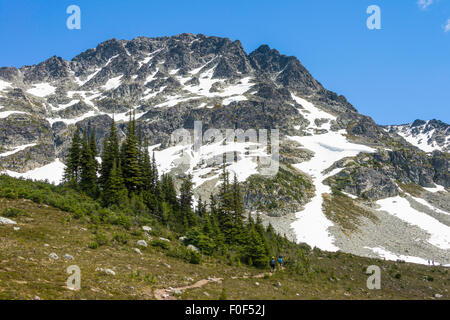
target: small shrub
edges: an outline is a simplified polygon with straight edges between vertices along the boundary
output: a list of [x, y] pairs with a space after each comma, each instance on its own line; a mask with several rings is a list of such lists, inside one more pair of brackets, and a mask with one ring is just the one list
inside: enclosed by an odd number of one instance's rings
[[165, 250], [169, 249], [169, 243], [165, 241], [157, 239], [158, 240], [154, 240], [149, 243], [152, 245], [152, 246], [161, 248]]
[[192, 264], [200, 264], [201, 260], [201, 256], [198, 252], [194, 251], [191, 251], [190, 256], [189, 262]]
[[91, 249], [97, 249], [99, 246], [99, 244], [95, 241], [91, 243], [87, 246]]
[[106, 245], [109, 243], [109, 239], [106, 233], [102, 232], [103, 231], [98, 231], [95, 236], [95, 240], [98, 244], [99, 246]]
[[28, 215], [28, 213], [23, 210], [16, 208], [6, 208], [2, 211], [1, 215], [5, 217], [12, 218], [14, 218], [20, 215]]
[[113, 235], [113, 241], [114, 241], [120, 244], [124, 245], [128, 243], [129, 238], [127, 234], [122, 232], [118, 232]]
[[16, 191], [12, 189], [8, 188], [5, 188], [2, 193], [2, 194], [5, 198], [12, 199], [17, 199], [18, 197], [18, 195]]
[[222, 291], [219, 297], [219, 300], [227, 300], [227, 296], [225, 288], [222, 288]]

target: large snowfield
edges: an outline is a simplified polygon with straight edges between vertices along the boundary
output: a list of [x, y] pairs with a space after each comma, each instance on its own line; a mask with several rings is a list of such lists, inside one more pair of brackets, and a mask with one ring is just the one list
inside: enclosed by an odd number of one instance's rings
[[327, 133], [308, 136], [292, 136], [288, 138], [299, 143], [305, 148], [314, 152], [313, 159], [293, 166], [309, 175], [313, 180], [316, 189], [315, 195], [310, 202], [306, 204], [304, 210], [296, 213], [297, 220], [291, 225], [295, 231], [298, 242], [304, 242], [313, 247], [317, 247], [323, 250], [332, 251], [336, 251], [340, 249], [334, 245], [334, 239], [328, 230], [333, 224], [325, 215], [322, 209], [323, 199], [322, 195], [331, 192], [330, 188], [322, 182], [328, 177], [336, 174], [340, 169], [334, 170], [326, 175], [322, 172], [327, 169], [335, 162], [346, 157], [355, 156], [361, 152], [375, 152], [372, 148], [362, 145], [355, 144], [347, 141], [344, 130], [335, 132], [329, 130], [330, 125], [326, 122], [321, 128], [316, 125], [314, 120], [321, 119], [335, 120], [337, 118], [317, 108], [312, 104], [302, 98], [292, 95], [295, 101], [305, 108], [298, 111], [311, 123], [307, 129], [312, 133], [314, 129], [328, 129]]
[[434, 218], [411, 207], [410, 203], [405, 198], [398, 196], [390, 198], [384, 199], [377, 201], [377, 203], [381, 208], [378, 210], [382, 210], [410, 224], [418, 227], [430, 234], [429, 243], [444, 250], [450, 249], [450, 227], [443, 224]]
[[58, 158], [51, 163], [42, 167], [37, 168], [24, 173], [20, 173], [8, 170], [0, 173], [5, 173], [13, 177], [18, 178], [22, 178], [36, 180], [42, 180], [40, 181], [48, 180], [48, 182], [55, 184], [59, 184], [62, 180], [65, 166]]

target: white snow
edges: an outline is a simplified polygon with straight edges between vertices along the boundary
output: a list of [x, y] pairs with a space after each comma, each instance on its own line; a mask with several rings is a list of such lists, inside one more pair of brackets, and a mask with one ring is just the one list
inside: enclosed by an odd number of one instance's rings
[[222, 103], [224, 106], [228, 105], [233, 102], [237, 102], [244, 101], [248, 100], [247, 97], [240, 95], [236, 95], [238, 96], [232, 96], [224, 99]]
[[55, 184], [59, 184], [63, 178], [65, 165], [58, 159], [49, 164], [42, 167], [31, 170], [25, 173], [18, 173], [13, 171], [7, 170], [3, 172], [13, 177], [18, 178], [22, 178], [36, 180], [47, 180], [51, 183]]
[[108, 59], [104, 66], [100, 67], [95, 69], [94, 72], [87, 76], [88, 77], [84, 80], [80, 80], [80, 78], [79, 77], [75, 77], [75, 82], [80, 86], [84, 85], [86, 83], [98, 74], [102, 69], [110, 64], [112, 60], [119, 56], [119, 54], [118, 54]]
[[343, 194], [353, 199], [357, 199], [358, 197], [349, 193], [342, 191], [341, 191]]
[[54, 110], [59, 110], [57, 111], [63, 110], [67, 108], [80, 102], [80, 100], [74, 99], [75, 100], [71, 100], [69, 103], [65, 104], [59, 104], [57, 108], [56, 108], [52, 106], [53, 111]]
[[[308, 131], [312, 131], [315, 129], [323, 129], [330, 130], [330, 120], [336, 120], [336, 117], [326, 112], [321, 110], [316, 107], [311, 103], [306, 100], [295, 95], [291, 94], [292, 98], [299, 104], [302, 105], [303, 109], [299, 109], [299, 112], [311, 123], [307, 129]], [[316, 119], [326, 119], [329, 121], [321, 125], [322, 126], [318, 126], [314, 123]]]
[[168, 99], [167, 101], [154, 106], [152, 107], [156, 108], [167, 107], [172, 107], [177, 105], [181, 103], [182, 102], [186, 102], [197, 98], [193, 97], [191, 97], [185, 98], [181, 96], [177, 95], [175, 96], [168, 96], [167, 99]]
[[12, 87], [11, 83], [5, 81], [0, 79], [0, 91], [3, 91], [11, 87]]
[[[121, 121], [129, 121], [130, 116], [130, 112], [128, 111], [125, 112], [112, 114], [108, 113], [106, 114], [110, 117], [115, 119], [114, 120], [118, 122]], [[136, 120], [138, 119], [146, 113], [147, 112], [140, 112], [135, 114], [135, 118]], [[133, 109], [136, 109], [138, 107], [133, 107]]]
[[397, 255], [381, 247], [363, 247], [370, 250], [377, 254], [379, 256], [386, 259], [387, 260], [393, 261], [402, 260], [409, 263], [422, 264], [426, 265], [427, 263], [428, 265], [428, 260], [423, 259], [418, 257], [401, 255]]
[[12, 114], [27, 114], [26, 112], [18, 111], [2, 111], [4, 112], [0, 112], [0, 119], [6, 118]]
[[24, 150], [29, 147], [35, 146], [37, 144], [35, 143], [31, 143], [33, 144], [28, 144], [20, 146], [17, 147], [10, 151], [3, 153], [0, 154], [0, 157], [5, 157], [16, 153], [20, 151]]
[[45, 97], [54, 93], [56, 89], [56, 87], [52, 86], [48, 83], [40, 83], [32, 85], [34, 87], [26, 91], [33, 95], [41, 97]]
[[148, 54], [146, 58], [145, 58], [141, 61], [137, 62], [139, 63], [139, 67], [142, 67], [142, 65], [146, 64], [151, 60], [152, 60], [155, 55], [162, 50], [163, 50], [163, 48], [159, 48], [161, 49], [158, 49]]
[[435, 207], [429, 203], [425, 200], [424, 199], [415, 197], [410, 195], [413, 199], [423, 205], [436, 212], [437, 213], [448, 215], [450, 215], [450, 213], [448, 212], [446, 212]]
[[428, 191], [433, 193], [440, 192], [444, 192], [446, 191], [445, 187], [437, 184], [434, 184], [437, 186], [433, 188], [424, 188], [426, 187], [422, 188]]
[[108, 80], [105, 85], [101, 86], [106, 90], [108, 90], [115, 89], [120, 86], [121, 82], [121, 78], [124, 76], [122, 75], [115, 77]]
[[[337, 169], [327, 174], [322, 173], [337, 161], [343, 158], [355, 156], [361, 152], [366, 152], [371, 153], [376, 151], [369, 147], [348, 142], [345, 136], [345, 129], [338, 132], [329, 131], [323, 134], [317, 134], [309, 136], [290, 136], [286, 137], [299, 143], [305, 148], [314, 152], [313, 159], [293, 166], [311, 176], [316, 189], [315, 195], [309, 203], [305, 205], [304, 210], [296, 213], [297, 220], [291, 225], [296, 234], [298, 242], [304, 242], [313, 247], [317, 247], [323, 250], [332, 251], [336, 251], [340, 249], [334, 245], [334, 238], [327, 229], [333, 225], [332, 221], [328, 220], [322, 210], [323, 200], [322, 194], [327, 193], [331, 193], [331, 188], [322, 183], [325, 179], [338, 173], [341, 169]], [[293, 98], [304, 107], [307, 112], [303, 110], [298, 110], [310, 121], [310, 125], [306, 130], [311, 131], [317, 127], [313, 120], [318, 119], [325, 119], [334, 120], [334, 116], [316, 108], [314, 105], [303, 99], [293, 95]], [[322, 126], [323, 130], [329, 126]]]
[[[215, 67], [214, 67], [206, 71], [205, 71], [199, 79], [199, 85], [193, 85], [185, 86], [184, 89], [194, 94], [199, 96], [210, 97], [223, 97], [242, 96], [246, 92], [252, 87], [251, 81], [253, 77], [247, 77], [240, 79], [239, 83], [229, 85], [228, 87], [223, 88], [223, 90], [219, 92], [209, 92], [213, 84], [219, 82], [224, 82], [224, 79], [211, 79], [214, 73]], [[186, 78], [179, 78], [180, 82], [185, 82]]]
[[436, 130], [434, 129], [427, 131], [427, 127], [429, 124], [429, 120], [424, 124], [419, 126], [411, 127], [411, 125], [388, 126], [386, 130], [388, 132], [393, 129], [395, 129], [395, 132], [404, 138], [408, 142], [413, 145], [425, 152], [430, 153], [436, 150], [442, 151], [445, 146], [449, 144], [448, 138], [445, 143], [441, 146], [436, 143], [436, 141], [431, 140]]
[[93, 102], [93, 100], [101, 96], [102, 94], [96, 90], [92, 90], [94, 91], [69, 91], [68, 90], [67, 95], [69, 98], [73, 98], [74, 95], [77, 94], [81, 96], [83, 101], [84, 102], [92, 107], [97, 110], [98, 110]]
[[[168, 172], [173, 168], [181, 164], [187, 165], [186, 173], [192, 174], [194, 186], [197, 187], [209, 180], [217, 178], [221, 175], [221, 170], [218, 166], [222, 164], [221, 156], [226, 153], [235, 151], [238, 157], [236, 162], [229, 163], [227, 169], [232, 179], [235, 174], [239, 182], [247, 180], [249, 176], [258, 173], [257, 162], [256, 160], [257, 156], [267, 156], [267, 147], [257, 144], [249, 142], [241, 143], [236, 142], [224, 145], [223, 140], [213, 143], [205, 144], [201, 146], [199, 151], [195, 152], [192, 144], [173, 146], [160, 151], [155, 151], [155, 157], [158, 168], [160, 174]], [[158, 146], [149, 147], [150, 152]], [[211, 166], [212, 161], [215, 161], [216, 166]]]
[[201, 70], [202, 69], [217, 59], [217, 57], [215, 57], [209, 61], [205, 64], [199, 67], [194, 69], [189, 72], [190, 74], [194, 75], [198, 74]]
[[434, 218], [411, 207], [410, 203], [406, 199], [399, 196], [388, 198], [377, 201], [377, 204], [381, 206], [380, 211], [384, 211], [410, 224], [418, 227], [430, 234], [429, 243], [444, 250], [450, 249], [450, 227], [443, 224]]
[[96, 111], [91, 110], [80, 116], [75, 118], [70, 119], [60, 118], [61, 117], [55, 118], [46, 118], [46, 120], [50, 123], [51, 127], [55, 122], [63, 122], [68, 125], [73, 124], [74, 124], [85, 119], [96, 115], [97, 114]]

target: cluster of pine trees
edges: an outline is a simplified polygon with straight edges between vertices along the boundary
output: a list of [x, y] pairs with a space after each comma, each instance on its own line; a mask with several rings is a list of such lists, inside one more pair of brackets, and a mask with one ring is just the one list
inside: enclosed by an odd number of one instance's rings
[[132, 203], [133, 215], [149, 215], [156, 218], [166, 227], [173, 231], [186, 236], [186, 242], [198, 247], [204, 254], [224, 256], [250, 265], [267, 266], [270, 256], [280, 251], [281, 244], [287, 240], [276, 235], [272, 226], [263, 227], [261, 219], [253, 220], [249, 215], [246, 219], [241, 191], [236, 176], [231, 183], [225, 164], [223, 166], [222, 181], [219, 193], [210, 197], [209, 205], [200, 199], [194, 209], [193, 186], [192, 178], [189, 174], [182, 182], [177, 193], [173, 178], [168, 173], [159, 176], [154, 154], [150, 157], [148, 143], [142, 136], [141, 130], [136, 128], [136, 122], [133, 116], [128, 124], [125, 140], [120, 144], [114, 119], [111, 124], [109, 135], [104, 141], [100, 165], [97, 160], [98, 154], [94, 130], [89, 134], [85, 128], [82, 135], [80, 127], [75, 130], [66, 163], [65, 176], [65, 183], [99, 201], [103, 207], [111, 207], [128, 212]]

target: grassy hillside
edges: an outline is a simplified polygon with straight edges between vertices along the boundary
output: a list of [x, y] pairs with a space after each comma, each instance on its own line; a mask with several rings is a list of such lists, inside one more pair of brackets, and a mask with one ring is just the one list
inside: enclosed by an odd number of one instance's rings
[[[267, 271], [204, 255], [199, 264], [190, 263], [182, 256], [186, 249], [176, 236], [155, 223], [149, 235], [136, 225], [126, 228], [119, 224], [93, 224], [83, 217], [74, 218], [74, 214], [57, 209], [42, 202], [19, 198], [14, 199], [2, 197], [0, 201], [0, 215], [8, 215], [17, 225], [0, 225], [0, 299], [33, 299], [36, 295], [41, 299], [154, 299], [158, 290], [192, 285], [202, 279], [219, 278], [223, 281], [209, 282], [200, 287], [174, 292], [164, 291], [170, 298], [185, 299], [216, 299], [225, 296], [229, 299], [434, 299], [436, 294], [442, 295], [442, 299], [449, 299], [450, 275], [448, 269], [363, 258], [341, 253], [328, 253], [299, 247], [295, 258], [288, 259], [286, 269], [269, 276]], [[366, 267], [376, 264], [382, 268], [381, 290], [369, 290], [366, 286]], [[65, 287], [68, 275], [65, 269], [70, 265], [78, 265], [81, 270], [81, 291], [71, 291]], [[137, 240], [145, 239], [150, 245], [146, 248], [141, 248], [142, 255], [134, 251]], [[108, 275], [97, 268], [112, 269], [116, 275]], [[48, 256], [55, 252], [60, 259], [54, 260]], [[73, 256], [74, 260], [64, 260], [65, 253]], [[159, 237], [167, 237], [171, 242], [157, 241]], [[93, 242], [99, 245], [96, 249]]]

